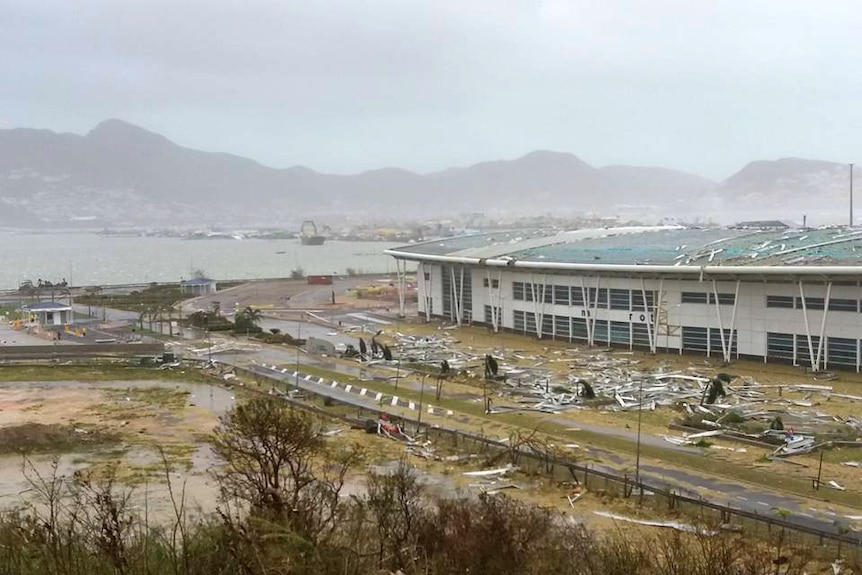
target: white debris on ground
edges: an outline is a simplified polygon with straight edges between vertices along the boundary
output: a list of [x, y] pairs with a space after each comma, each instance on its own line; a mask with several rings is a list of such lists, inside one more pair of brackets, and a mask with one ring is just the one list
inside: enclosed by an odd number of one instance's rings
[[[532, 411], [557, 414], [568, 410], [597, 409], [612, 411], [654, 410], [667, 407], [681, 409], [701, 429], [716, 430], [716, 434], [688, 434], [664, 437], [666, 441], [678, 445], [710, 444], [705, 438], [716, 436], [729, 440], [753, 440], [777, 445], [772, 457], [786, 457], [811, 452], [825, 444], [862, 445], [857, 439], [862, 433], [862, 418], [855, 415], [840, 417], [818, 410], [817, 406], [833, 398], [854, 402], [862, 400], [862, 396], [834, 392], [831, 385], [818, 383], [836, 378], [831, 374], [819, 373], [812, 384], [763, 385], [748, 377], [736, 377], [696, 368], [672, 371], [663, 366], [653, 369], [641, 369], [637, 360], [626, 356], [632, 352], [606, 351], [583, 353], [578, 347], [536, 353], [493, 350], [495, 369], [488, 394], [508, 399], [504, 406], [488, 402], [487, 413], [494, 414], [516, 411]], [[428, 336], [413, 336], [395, 333], [396, 347], [401, 361], [432, 365], [446, 361], [451, 370], [482, 381], [487, 374], [487, 352], [463, 346], [453, 331], [441, 330], [439, 334]], [[750, 422], [768, 430], [761, 433], [745, 433], [741, 424]], [[562, 362], [570, 368], [567, 375], [555, 374], [551, 366]], [[716, 379], [721, 379], [719, 391], [709, 404], [711, 387]], [[746, 448], [707, 445], [712, 448], [744, 453]]]
[[619, 521], [633, 523], [648, 526], [669, 528], [684, 532], [693, 533], [710, 536], [716, 535], [718, 531], [698, 527], [693, 525], [674, 521], [663, 521], [641, 520], [606, 511], [593, 511], [595, 515]]

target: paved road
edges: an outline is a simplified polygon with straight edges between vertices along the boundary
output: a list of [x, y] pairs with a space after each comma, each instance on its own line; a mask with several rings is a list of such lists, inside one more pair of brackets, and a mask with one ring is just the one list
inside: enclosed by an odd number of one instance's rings
[[89, 315], [94, 318], [109, 321], [128, 321], [137, 322], [139, 318], [138, 313], [132, 311], [110, 308], [99, 306], [91, 306], [84, 304], [73, 304], [73, 310], [76, 314]]

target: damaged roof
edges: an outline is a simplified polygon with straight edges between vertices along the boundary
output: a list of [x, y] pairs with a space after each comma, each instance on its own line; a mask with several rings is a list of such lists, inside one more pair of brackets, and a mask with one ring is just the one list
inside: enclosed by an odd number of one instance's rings
[[[555, 233], [540, 230], [500, 232], [438, 240], [395, 248], [385, 253], [407, 259], [514, 265], [532, 264], [526, 267], [557, 267], [654, 266], [658, 268], [697, 268], [812, 267], [811, 271], [830, 266], [859, 266], [862, 262], [862, 229], [842, 228], [752, 230], [723, 228], [697, 228], [677, 226], [639, 226], [589, 229]], [[852, 273], [862, 273], [861, 269], [854, 269]]]

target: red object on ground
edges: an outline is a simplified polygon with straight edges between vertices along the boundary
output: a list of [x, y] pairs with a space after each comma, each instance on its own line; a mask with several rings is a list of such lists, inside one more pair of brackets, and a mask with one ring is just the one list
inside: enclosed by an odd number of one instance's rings
[[331, 285], [333, 282], [333, 275], [307, 275], [307, 285]]

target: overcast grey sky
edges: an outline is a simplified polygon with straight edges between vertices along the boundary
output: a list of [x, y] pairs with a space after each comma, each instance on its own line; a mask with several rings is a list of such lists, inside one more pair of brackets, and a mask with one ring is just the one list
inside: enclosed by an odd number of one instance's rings
[[862, 126], [862, 3], [856, 1], [736, 0], [459, 0], [324, 0], [300, 2], [285, 0], [0, 0], [0, 125], [85, 133], [100, 121], [114, 116], [163, 134], [184, 146], [241, 154], [279, 168], [300, 164], [322, 171], [345, 173], [393, 165], [422, 172], [489, 159], [512, 158], [536, 149], [568, 151], [597, 166], [619, 163], [673, 167], [721, 179], [751, 160], [791, 156], [862, 162], [862, 144], [854, 138]]

